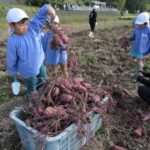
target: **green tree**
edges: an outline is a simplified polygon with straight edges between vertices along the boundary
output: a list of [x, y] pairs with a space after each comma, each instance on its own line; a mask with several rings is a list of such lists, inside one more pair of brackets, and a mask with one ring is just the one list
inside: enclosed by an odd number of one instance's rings
[[128, 8], [129, 12], [133, 12], [132, 13], [139, 11], [138, 10], [141, 12], [146, 10], [146, 5], [148, 4], [148, 0], [127, 0], [126, 4], [125, 8], [126, 7], [127, 10]]

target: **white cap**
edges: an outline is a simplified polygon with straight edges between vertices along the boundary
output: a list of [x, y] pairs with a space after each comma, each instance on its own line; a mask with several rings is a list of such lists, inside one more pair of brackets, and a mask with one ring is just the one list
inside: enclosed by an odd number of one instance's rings
[[14, 22], [18, 22], [25, 18], [29, 18], [29, 16], [25, 13], [26, 12], [21, 9], [17, 8], [13, 8], [9, 10], [7, 14], [6, 19], [8, 23]]
[[94, 5], [93, 8], [94, 9], [96, 10], [100, 7], [98, 5]]
[[59, 24], [59, 17], [56, 15], [54, 19], [54, 23], [55, 22]]
[[140, 13], [136, 19], [135, 22], [135, 24], [139, 24], [140, 25], [146, 23], [150, 24], [149, 23], [149, 20], [150, 18], [148, 13], [146, 12], [142, 12], [144, 13]]

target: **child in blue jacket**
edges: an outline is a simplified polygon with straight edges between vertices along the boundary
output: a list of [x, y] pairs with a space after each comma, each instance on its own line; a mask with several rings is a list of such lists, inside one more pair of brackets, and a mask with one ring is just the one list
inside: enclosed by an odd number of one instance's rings
[[149, 16], [147, 12], [142, 12], [144, 13], [139, 14], [137, 18], [135, 20], [135, 25], [136, 25], [133, 32], [132, 33], [126, 40], [133, 41], [134, 41], [134, 42], [131, 49], [130, 54], [131, 57], [135, 60], [137, 65], [136, 64], [135, 73], [135, 77], [137, 77], [138, 71], [142, 71], [143, 69], [143, 62], [144, 56], [148, 54], [149, 53], [150, 43], [150, 35], [149, 20]]
[[51, 66], [51, 70], [54, 76], [57, 74], [58, 70], [57, 65], [60, 65], [62, 71], [65, 77], [68, 77], [67, 60], [67, 46], [69, 39], [65, 33], [64, 32], [62, 28], [60, 27], [59, 20], [58, 16], [56, 16], [53, 22], [49, 22], [49, 20], [47, 21], [48, 25], [47, 25], [49, 29], [48, 30], [44, 35], [44, 37], [42, 39], [43, 48], [45, 53], [45, 62], [46, 64]]
[[38, 88], [37, 86], [41, 80], [45, 80], [47, 76], [46, 73], [46, 69], [44, 65], [43, 64], [44, 58], [44, 54], [41, 41], [41, 31], [46, 22], [47, 16], [49, 16], [52, 20], [55, 16], [55, 10], [51, 7], [53, 6], [45, 4], [34, 17], [30, 20], [29, 19], [28, 15], [21, 9], [17, 8], [13, 8], [9, 10], [7, 14], [6, 19], [9, 25], [11, 32], [10, 36], [8, 37], [7, 44], [7, 49], [6, 53], [7, 59], [7, 70], [9, 75], [15, 76], [19, 73], [21, 76], [25, 78], [26, 88], [27, 86], [27, 91], [26, 93], [27, 95]]

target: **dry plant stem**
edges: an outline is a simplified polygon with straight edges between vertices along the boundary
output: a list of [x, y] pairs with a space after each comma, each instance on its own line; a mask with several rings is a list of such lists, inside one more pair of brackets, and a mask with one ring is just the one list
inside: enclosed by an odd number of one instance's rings
[[56, 82], [57, 78], [57, 75], [54, 79], [53, 83], [51, 85], [50, 83], [48, 87], [47, 88], [48, 93], [48, 97], [47, 97], [49, 101], [48, 103], [48, 107], [49, 106], [51, 102], [54, 107], [54, 103], [52, 99], [51, 94], [53, 88]]

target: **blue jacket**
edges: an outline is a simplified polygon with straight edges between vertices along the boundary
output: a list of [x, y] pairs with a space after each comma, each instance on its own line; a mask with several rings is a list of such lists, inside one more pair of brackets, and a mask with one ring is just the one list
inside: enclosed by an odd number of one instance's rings
[[149, 49], [150, 45], [150, 28], [147, 26], [146, 26], [143, 28], [142, 29], [137, 26], [134, 28], [134, 30], [131, 35], [130, 35], [128, 39], [131, 41], [134, 40], [134, 42], [132, 46], [132, 50], [140, 53], [143, 54], [147, 53]]
[[44, 35], [42, 39], [42, 43], [45, 55], [45, 63], [49, 65], [52, 65], [63, 64], [67, 63], [67, 51], [65, 49], [59, 48], [57, 50], [53, 50], [51, 47], [51, 43], [53, 39], [53, 33], [51, 31], [47, 31]]
[[33, 77], [39, 74], [39, 72], [40, 68], [43, 63], [44, 59], [44, 54], [41, 41], [41, 31], [46, 21], [48, 9], [48, 7], [52, 7], [49, 5], [44, 5], [34, 17], [30, 20], [28, 30], [26, 34], [25, 35], [21, 35], [11, 34], [9, 38], [8, 37], [6, 54], [7, 58], [7, 67], [8, 73], [11, 75], [15, 75], [18, 71], [24, 78]]

